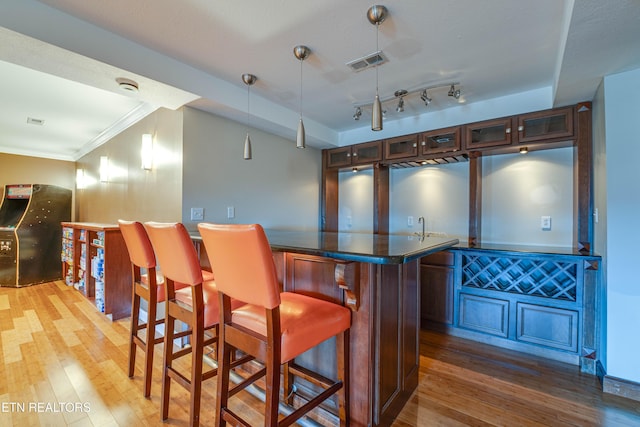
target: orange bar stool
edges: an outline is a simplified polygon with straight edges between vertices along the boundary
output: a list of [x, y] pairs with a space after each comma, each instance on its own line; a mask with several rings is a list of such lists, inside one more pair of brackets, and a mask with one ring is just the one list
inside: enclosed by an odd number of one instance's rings
[[[340, 305], [299, 294], [280, 291], [272, 254], [266, 235], [260, 225], [222, 225], [201, 223], [198, 227], [215, 273], [221, 308], [219, 337], [216, 426], [225, 426], [227, 422], [236, 425], [249, 426], [247, 422], [228, 407], [229, 398], [261, 376], [265, 374], [265, 426], [288, 426], [337, 392], [340, 426], [349, 424], [348, 385], [349, 333], [351, 318], [350, 310]], [[335, 381], [295, 364], [295, 357], [326, 340], [336, 335], [337, 377]], [[319, 394], [282, 419], [278, 420], [280, 381], [280, 367], [286, 363], [284, 395], [288, 402], [293, 401], [289, 397], [293, 392], [292, 381], [287, 380], [287, 375], [295, 375], [323, 388]], [[232, 387], [230, 383], [230, 368], [236, 350], [252, 355], [266, 366], [255, 375]], [[232, 298], [244, 301], [248, 304], [234, 310], [230, 302]]]
[[[166, 223], [146, 222], [145, 226], [165, 278], [166, 301], [165, 330], [161, 411], [163, 420], [168, 419], [171, 379], [190, 391], [190, 426], [199, 426], [199, 421], [202, 381], [212, 378], [217, 374], [217, 369], [210, 369], [203, 372], [203, 354], [205, 347], [217, 344], [218, 338], [219, 307], [215, 281], [205, 281], [193, 243], [185, 227], [180, 223]], [[174, 348], [174, 340], [185, 333], [175, 334], [175, 321], [183, 322], [189, 329], [185, 332], [190, 334], [190, 346], [183, 348]], [[174, 367], [174, 360], [191, 354], [191, 371], [188, 377]], [[179, 284], [188, 285], [181, 289], [177, 289]]]
[[[129, 364], [128, 377], [133, 378], [135, 369], [136, 350], [138, 346], [144, 353], [144, 396], [149, 398], [151, 386], [155, 345], [163, 342], [164, 337], [160, 335], [156, 337], [156, 326], [164, 323], [164, 318], [157, 320], [157, 304], [165, 301], [164, 279], [161, 273], [157, 270], [156, 257], [146, 231], [140, 222], [134, 221], [118, 220], [119, 226], [128, 251], [131, 264], [133, 281], [132, 286], [132, 306], [129, 353]], [[145, 300], [147, 304], [147, 323], [140, 323], [141, 300]], [[206, 280], [213, 280], [213, 273], [203, 271]], [[147, 331], [144, 337], [139, 334], [143, 330]]]

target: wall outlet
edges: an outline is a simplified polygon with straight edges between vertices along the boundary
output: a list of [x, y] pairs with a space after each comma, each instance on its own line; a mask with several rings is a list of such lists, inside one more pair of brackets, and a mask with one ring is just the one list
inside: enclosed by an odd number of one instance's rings
[[347, 227], [351, 228], [352, 226], [352, 218], [351, 216], [347, 216], [346, 219], [346, 223]]
[[227, 207], [227, 218], [229, 219], [233, 219], [235, 216], [235, 210], [233, 206], [229, 206], [231, 207]]
[[541, 228], [543, 231], [547, 231], [551, 230], [551, 216], [541, 216]]
[[204, 208], [191, 208], [190, 217], [191, 221], [199, 221], [204, 219]]
[[408, 216], [407, 219], [407, 226], [409, 227], [413, 227], [414, 223], [414, 219], [413, 216]]

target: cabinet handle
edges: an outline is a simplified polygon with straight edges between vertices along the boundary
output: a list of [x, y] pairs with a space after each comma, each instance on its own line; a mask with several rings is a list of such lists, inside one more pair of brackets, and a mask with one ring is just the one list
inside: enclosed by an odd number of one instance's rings
[[510, 134], [511, 132], [511, 128], [509, 127], [510, 128], [506, 128], [505, 132], [506, 134]]
[[351, 157], [351, 155], [352, 154], [348, 153], [347, 152], [346, 157]]
[[352, 154], [353, 156], [354, 157], [355, 157], [359, 154], [356, 152]]
[[422, 141], [421, 144], [422, 146], [426, 146], [426, 141]]
[[413, 145], [413, 148], [415, 148], [417, 147], [417, 143], [413, 143], [412, 147]]
[[518, 128], [518, 131], [521, 132], [524, 130], [524, 126], [520, 125]]

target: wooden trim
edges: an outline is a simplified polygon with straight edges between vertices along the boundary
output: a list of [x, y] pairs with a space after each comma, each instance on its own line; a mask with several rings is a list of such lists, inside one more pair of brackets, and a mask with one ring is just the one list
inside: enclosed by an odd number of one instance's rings
[[338, 169], [328, 169], [328, 151], [324, 149], [322, 157], [323, 166], [322, 168], [321, 199], [320, 203], [321, 209], [320, 227], [322, 231], [338, 232], [338, 212], [339, 190]]
[[605, 375], [603, 381], [603, 392], [623, 397], [637, 401], [640, 401], [640, 383], [638, 383], [607, 375]]
[[576, 112], [574, 116], [576, 132], [574, 156], [574, 235], [573, 245], [583, 252], [591, 253], [593, 246], [593, 181], [592, 177], [593, 159], [592, 130], [592, 110], [590, 101], [575, 105]]
[[374, 233], [379, 234], [389, 234], [389, 195], [390, 191], [389, 180], [389, 170], [388, 166], [378, 163], [374, 165], [374, 193], [373, 208], [374, 216], [373, 223]]
[[473, 246], [481, 242], [481, 230], [482, 208], [482, 158], [480, 152], [471, 152], [469, 158], [469, 226], [468, 245]]

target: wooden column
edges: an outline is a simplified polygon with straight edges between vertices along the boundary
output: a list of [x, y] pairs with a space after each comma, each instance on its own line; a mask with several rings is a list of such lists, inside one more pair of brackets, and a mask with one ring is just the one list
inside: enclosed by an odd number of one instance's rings
[[320, 229], [323, 231], [338, 232], [338, 208], [339, 192], [338, 169], [327, 169], [328, 154], [327, 150], [323, 150], [322, 155], [322, 170], [321, 207]]
[[389, 169], [387, 165], [376, 163], [374, 166], [374, 193], [373, 208], [374, 212], [373, 227], [374, 228], [373, 232], [377, 234], [389, 234]]
[[482, 159], [480, 153], [475, 151], [469, 152], [469, 229], [468, 242], [469, 246], [474, 246], [481, 242], [481, 227], [482, 205]]
[[574, 233], [573, 244], [580, 252], [592, 253], [593, 245], [593, 191], [592, 174], [593, 160], [592, 129], [592, 108], [590, 102], [584, 102], [576, 105], [574, 116], [574, 126], [576, 133], [574, 155]]

